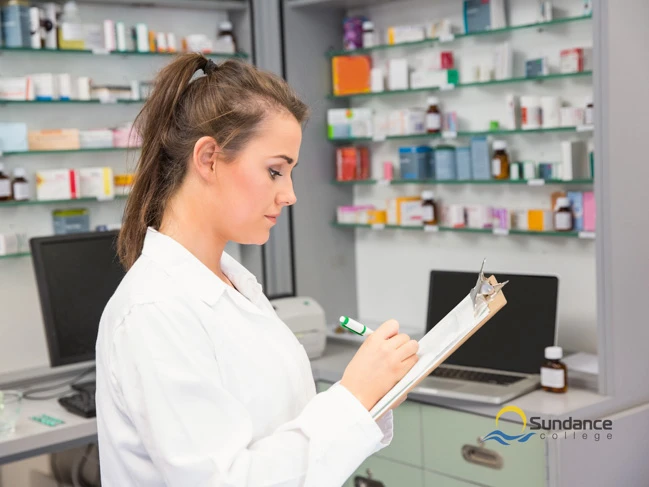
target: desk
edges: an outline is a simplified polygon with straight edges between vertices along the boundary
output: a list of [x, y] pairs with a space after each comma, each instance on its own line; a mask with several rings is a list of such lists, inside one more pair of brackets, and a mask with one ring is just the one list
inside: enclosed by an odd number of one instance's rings
[[[23, 400], [23, 408], [14, 433], [0, 440], [0, 465], [42, 454], [59, 451], [97, 441], [96, 419], [86, 419], [69, 413], [59, 405], [55, 399], [44, 401]], [[517, 399], [516, 404], [527, 412], [550, 418], [563, 418], [571, 414], [586, 417], [601, 417], [610, 405], [610, 398], [588, 391], [572, 389], [564, 395], [550, 395], [541, 391], [534, 391]], [[356, 345], [337, 342], [329, 340], [324, 356], [312, 361], [312, 372], [316, 381], [335, 382], [341, 378], [345, 368], [358, 348]], [[426, 395], [411, 394], [408, 398], [419, 402], [494, 418], [500, 407], [456, 400], [452, 400]], [[46, 414], [64, 421], [66, 423], [53, 427], [49, 427], [33, 421], [30, 416]]]

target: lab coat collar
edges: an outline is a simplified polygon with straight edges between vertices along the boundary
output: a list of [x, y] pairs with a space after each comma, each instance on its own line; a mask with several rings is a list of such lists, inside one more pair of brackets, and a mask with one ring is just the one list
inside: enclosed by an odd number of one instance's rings
[[[214, 306], [225, 292], [236, 292], [218, 277], [197, 258], [178, 242], [150, 227], [146, 234], [142, 254], [150, 258], [163, 267], [163, 269], [180, 282], [189, 292], [198, 297], [210, 306]], [[241, 294], [257, 306], [262, 294], [262, 288], [254, 275], [232, 257], [224, 251], [221, 260], [221, 269]]]

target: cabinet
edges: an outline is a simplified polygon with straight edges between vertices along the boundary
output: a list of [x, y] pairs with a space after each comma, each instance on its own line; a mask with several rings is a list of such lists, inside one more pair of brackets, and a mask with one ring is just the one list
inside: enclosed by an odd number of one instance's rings
[[367, 459], [348, 480], [343, 487], [354, 487], [354, 479], [357, 475], [367, 477], [368, 475], [368, 469], [371, 474], [371, 478], [380, 481], [387, 487], [423, 487], [423, 478], [424, 470], [379, 457], [376, 455]]

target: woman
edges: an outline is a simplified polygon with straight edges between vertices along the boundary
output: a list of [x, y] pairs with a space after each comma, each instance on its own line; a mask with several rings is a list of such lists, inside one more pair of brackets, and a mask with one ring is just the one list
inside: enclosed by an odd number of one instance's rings
[[228, 61], [218, 66], [198, 53], [182, 55], [159, 73], [154, 90], [136, 123], [143, 140], [134, 186], [128, 200], [118, 246], [122, 263], [129, 270], [102, 315], [97, 345], [97, 405], [102, 485], [106, 486], [340, 486], [368, 456], [388, 444], [392, 436], [391, 412], [375, 423], [368, 411], [416, 362], [417, 342], [400, 333], [394, 319], [385, 323], [366, 339], [336, 385], [316, 396], [307, 354], [289, 329], [278, 318], [253, 275], [223, 251], [227, 241], [263, 245], [283, 208], [296, 202], [290, 175], [296, 166], [307, 108], [282, 79], [239, 61]]

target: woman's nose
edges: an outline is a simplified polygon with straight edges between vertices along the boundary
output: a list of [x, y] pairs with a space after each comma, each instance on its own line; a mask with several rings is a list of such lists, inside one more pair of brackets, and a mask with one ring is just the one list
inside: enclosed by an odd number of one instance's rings
[[290, 206], [294, 204], [297, 200], [297, 198], [294, 191], [292, 182], [289, 182], [288, 187], [279, 193], [277, 199], [278, 204], [285, 206]]

